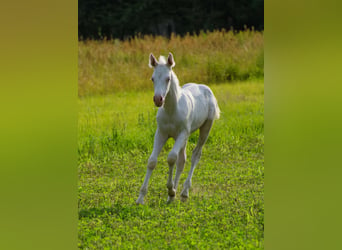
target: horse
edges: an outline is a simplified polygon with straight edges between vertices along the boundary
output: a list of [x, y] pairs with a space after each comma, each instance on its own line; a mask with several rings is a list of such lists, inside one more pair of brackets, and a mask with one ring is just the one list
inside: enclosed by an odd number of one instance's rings
[[[153, 150], [148, 160], [147, 169], [146, 173], [136, 204], [144, 204], [144, 197], [147, 193], [148, 185], [151, 175], [157, 164], [157, 158], [166, 142], [169, 138], [173, 138], [175, 141], [174, 145], [167, 158], [167, 162], [169, 167], [169, 174], [167, 182], [168, 194], [168, 204], [174, 200], [180, 177], [183, 170], [186, 159], [186, 146], [190, 134], [199, 129], [199, 137], [198, 142], [192, 154], [191, 161], [191, 168], [187, 178], [184, 183], [182, 192], [180, 193], [181, 201], [186, 201], [189, 196], [189, 191], [194, 170], [201, 157], [203, 146], [207, 140], [214, 121], [220, 117], [220, 110], [216, 99], [210, 88], [204, 84], [188, 83], [180, 87], [178, 78], [172, 69], [175, 65], [174, 56], [169, 52], [167, 60], [161, 55], [157, 61], [152, 52], [149, 57], [149, 67], [154, 69], [151, 79], [154, 86], [154, 94], [153, 101], [158, 110], [156, 118], [157, 122], [157, 128], [155, 133]], [[173, 170], [175, 163], [177, 167], [174, 181], [173, 178]]]

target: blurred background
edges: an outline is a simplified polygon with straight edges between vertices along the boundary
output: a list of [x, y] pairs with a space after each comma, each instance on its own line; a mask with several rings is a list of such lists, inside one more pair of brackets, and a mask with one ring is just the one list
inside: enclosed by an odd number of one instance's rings
[[201, 30], [208, 31], [227, 29], [241, 30], [247, 27], [257, 30], [263, 30], [264, 26], [264, 0], [216, 0], [212, 1], [200, 0], [183, 1], [179, 0], [170, 1], [156, 0], [138, 1], [140, 0], [129, 0], [125, 1], [119, 0], [108, 1], [104, 0], [78, 0], [78, 36], [80, 40], [89, 39], [117, 38], [122, 39], [130, 38], [139, 34], [147, 34], [160, 35], [170, 37], [172, 33], [183, 35], [188, 32], [193, 33], [197, 33]]

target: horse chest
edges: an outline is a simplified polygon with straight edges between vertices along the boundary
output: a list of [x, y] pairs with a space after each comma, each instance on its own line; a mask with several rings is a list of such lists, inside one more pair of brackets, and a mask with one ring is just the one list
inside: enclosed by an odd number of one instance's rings
[[162, 133], [166, 134], [170, 137], [174, 137], [173, 138], [177, 137], [180, 132], [184, 129], [184, 125], [183, 120], [176, 116], [171, 116], [161, 115], [157, 117], [157, 120], [158, 126]]

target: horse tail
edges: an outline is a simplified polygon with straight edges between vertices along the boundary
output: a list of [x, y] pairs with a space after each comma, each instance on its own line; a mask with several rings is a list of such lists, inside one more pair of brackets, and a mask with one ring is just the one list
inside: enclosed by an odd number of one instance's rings
[[219, 119], [220, 118], [220, 114], [221, 112], [216, 99], [214, 96], [215, 108], [215, 112], [214, 119]]

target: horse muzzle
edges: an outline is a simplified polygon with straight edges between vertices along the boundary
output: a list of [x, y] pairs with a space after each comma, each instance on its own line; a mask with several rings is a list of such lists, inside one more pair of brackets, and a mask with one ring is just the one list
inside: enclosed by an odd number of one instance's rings
[[153, 100], [155, 104], [157, 107], [161, 107], [163, 105], [164, 101], [164, 97], [160, 95], [155, 95], [153, 98]]

